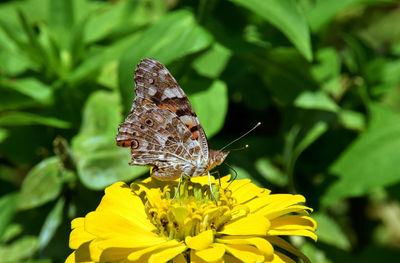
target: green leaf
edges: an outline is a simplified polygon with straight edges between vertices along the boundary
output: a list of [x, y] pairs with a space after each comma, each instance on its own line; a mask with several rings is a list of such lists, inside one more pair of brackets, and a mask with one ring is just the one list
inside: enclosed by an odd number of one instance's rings
[[63, 80], [67, 82], [73, 86], [81, 82], [87, 81], [91, 79], [96, 79], [98, 72], [102, 70], [107, 64], [118, 60], [125, 51], [128, 48], [135, 42], [140, 39], [141, 33], [136, 33], [138, 34], [133, 34], [120, 40], [115, 42], [111, 45], [106, 47], [96, 47], [90, 52], [88, 56], [86, 56], [81, 64], [75, 68], [65, 76], [64, 76]]
[[338, 116], [338, 120], [341, 125], [346, 128], [350, 130], [361, 131], [361, 132], [365, 130], [366, 126], [366, 120], [364, 114], [361, 113], [356, 111], [340, 109]]
[[383, 2], [391, 2], [387, 0], [343, 0], [339, 1], [335, 0], [324, 0], [322, 1], [316, 1], [316, 3], [306, 14], [310, 27], [313, 32], [317, 32], [321, 30], [325, 25], [333, 19], [336, 14], [345, 9], [358, 4], [376, 3]]
[[212, 78], [218, 78], [222, 72], [225, 68], [232, 54], [232, 51], [222, 45], [218, 43], [214, 43], [210, 49], [206, 52], [197, 58], [192, 64], [193, 68], [200, 74], [207, 77]]
[[126, 181], [134, 179], [144, 173], [148, 169], [145, 167], [132, 167], [127, 164], [130, 162], [130, 153], [129, 149], [116, 146], [115, 138], [119, 124], [121, 123], [121, 106], [117, 94], [112, 92], [98, 91], [91, 94], [84, 108], [81, 130], [78, 135], [73, 138], [72, 143], [72, 148], [78, 171], [78, 175], [84, 185], [91, 189], [99, 190], [117, 181]]
[[87, 26], [85, 27], [84, 38], [85, 43], [97, 42], [111, 35], [114, 31], [123, 30], [128, 30], [131, 32], [148, 23], [153, 17], [147, 13], [152, 12], [147, 10], [146, 3], [141, 1], [122, 1], [103, 6], [91, 14]]
[[63, 198], [60, 198], [47, 216], [41, 230], [38, 238], [39, 242], [39, 249], [44, 249], [52, 239], [61, 223], [62, 223], [63, 211], [64, 206], [65, 202]]
[[317, 227], [316, 233], [318, 237], [318, 240], [327, 244], [338, 248], [344, 250], [350, 250], [351, 246], [350, 242], [344, 231], [340, 227], [334, 219], [325, 214], [321, 213], [313, 213], [312, 218], [316, 220], [318, 224], [318, 229]]
[[279, 29], [293, 44], [308, 61], [312, 61], [312, 51], [309, 30], [307, 22], [302, 10], [296, 1], [292, 0], [271, 0], [267, 1], [263, 0], [230, 0], [249, 9]]
[[3, 236], [17, 209], [19, 195], [16, 193], [12, 193], [4, 196], [0, 198], [0, 212], [1, 210], [0, 217], [0, 240], [2, 240]]
[[49, 16], [48, 21], [48, 25], [50, 30], [57, 41], [58, 46], [65, 50], [68, 49], [68, 45], [72, 36], [71, 35], [71, 30], [74, 26], [73, 1], [69, 0], [59, 0], [57, 1], [52, 1], [48, 2], [48, 12]]
[[314, 92], [308, 91], [304, 91], [295, 99], [294, 104], [297, 107], [305, 109], [319, 110], [323, 110], [327, 111], [336, 112], [338, 111], [339, 107], [335, 102], [335, 101], [328, 96], [324, 91], [318, 91]]
[[171, 62], [184, 56], [204, 49], [210, 45], [212, 39], [211, 35], [196, 23], [195, 19], [191, 13], [185, 10], [181, 10], [170, 13], [151, 26], [127, 49], [120, 62], [119, 73], [119, 79], [122, 102], [125, 109], [130, 109], [133, 98], [133, 85], [132, 72], [141, 59], [148, 57], [153, 57], [166, 65]]
[[62, 182], [59, 177], [60, 169], [60, 162], [58, 156], [54, 156], [44, 160], [31, 169], [24, 180], [22, 184], [21, 192], [21, 196], [19, 202], [19, 209], [25, 210], [37, 207], [50, 201], [55, 200], [60, 193], [61, 192]]
[[[0, 29], [0, 45], [1, 49], [0, 56], [0, 72], [5, 75], [14, 76], [22, 73], [29, 68], [35, 68], [35, 64], [26, 56], [24, 56], [24, 53], [20, 50], [18, 45]], [[0, 25], [1, 28], [1, 22]]]
[[8, 135], [8, 131], [6, 129], [0, 128], [0, 143], [6, 139]]
[[327, 263], [333, 263], [332, 261], [328, 259], [323, 250], [321, 249], [316, 248], [315, 245], [314, 245], [309, 242], [308, 242], [301, 246], [301, 252], [302, 252], [307, 256], [310, 261], [310, 262]]
[[46, 117], [26, 112], [8, 112], [0, 115], [0, 125], [9, 126], [15, 126], [38, 125], [44, 125], [64, 129], [70, 128], [70, 123], [68, 122], [51, 117]]
[[13, 223], [9, 224], [0, 240], [0, 244], [2, 243], [6, 243], [18, 236], [18, 235], [22, 233], [23, 229], [22, 225], [18, 223]]
[[320, 85], [320, 89], [326, 92], [335, 98], [340, 99], [344, 91], [342, 86], [340, 82], [340, 72], [341, 68], [340, 61], [338, 53], [335, 49], [331, 48], [322, 48], [317, 51], [315, 56], [317, 64], [312, 65], [311, 72], [315, 80], [317, 80]]
[[300, 156], [301, 153], [305, 150], [323, 134], [327, 131], [328, 131], [328, 127], [329, 128], [327, 123], [322, 121], [319, 121], [312, 126], [301, 140], [296, 146], [294, 150], [294, 154], [296, 159]]
[[29, 97], [38, 102], [43, 104], [48, 105], [52, 104], [53, 100], [53, 92], [50, 86], [47, 85], [34, 78], [21, 78], [23, 79], [12, 80], [8, 80], [0, 79], [0, 84], [10, 89], [17, 91], [22, 94]]
[[213, 82], [209, 88], [203, 91], [188, 95], [190, 101], [194, 109], [198, 116], [199, 120], [207, 134], [208, 137], [215, 135], [223, 126], [226, 117], [228, 105], [228, 93], [226, 84], [222, 81], [218, 80]]
[[378, 104], [373, 104], [370, 106], [371, 116], [371, 122], [366, 130], [339, 158], [331, 167], [331, 173], [339, 176], [339, 180], [330, 187], [322, 200], [323, 205], [329, 205], [337, 201], [338, 199], [353, 196], [359, 196], [367, 193], [377, 188], [394, 184], [400, 182], [400, 173], [398, 166], [400, 159], [400, 114], [391, 111]]
[[0, 263], [2, 263], [17, 262], [21, 260], [26, 259], [34, 255], [34, 254], [37, 250], [38, 246], [38, 242], [37, 237], [31, 236], [25, 236], [13, 242], [12, 244], [8, 245], [0, 246]]
[[269, 159], [264, 157], [265, 158], [260, 158], [256, 160], [255, 165], [256, 170], [268, 181], [278, 186], [283, 187], [287, 185], [288, 183], [288, 179], [279, 168], [274, 165]]

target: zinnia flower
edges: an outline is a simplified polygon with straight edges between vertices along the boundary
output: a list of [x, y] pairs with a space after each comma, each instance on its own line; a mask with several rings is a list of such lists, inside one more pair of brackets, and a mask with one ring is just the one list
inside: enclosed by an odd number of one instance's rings
[[201, 262], [295, 262], [289, 256], [296, 256], [309, 263], [307, 257], [280, 236], [297, 235], [317, 239], [315, 234], [316, 222], [308, 216], [309, 207], [303, 205], [305, 199], [302, 195], [280, 194], [270, 194], [269, 190], [258, 187], [247, 179], [234, 181], [229, 185], [229, 176], [222, 178], [220, 184], [213, 179], [213, 190], [217, 203], [210, 193], [207, 176], [194, 178], [190, 181], [184, 181], [177, 198], [172, 200], [178, 181], [163, 182], [150, 178], [138, 183], [132, 183], [131, 188], [121, 181], [106, 188], [104, 197], [95, 211], [73, 220], [69, 246], [75, 251], [67, 258], [66, 262]]

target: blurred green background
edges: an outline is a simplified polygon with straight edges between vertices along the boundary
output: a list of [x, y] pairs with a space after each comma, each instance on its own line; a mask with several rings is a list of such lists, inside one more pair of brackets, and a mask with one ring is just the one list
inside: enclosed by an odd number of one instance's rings
[[[129, 149], [117, 147], [114, 142], [117, 128], [129, 110], [134, 96], [133, 72], [140, 59], [154, 57], [166, 65], [189, 97], [210, 140], [211, 148], [218, 149], [261, 121], [261, 127], [231, 147], [236, 149], [248, 143], [249, 149], [231, 152], [226, 162], [236, 169], [239, 178], [251, 178], [256, 184], [270, 189], [275, 193], [299, 193], [307, 197], [307, 204], [315, 209], [313, 216], [318, 222], [318, 243], [296, 237], [290, 240], [315, 262], [393, 262], [400, 257], [400, 4], [395, 1], [353, 0], [180, 0], [91, 1], [87, 0], [28, 0], [1, 2], [0, 10], [0, 262], [62, 262], [71, 251], [68, 246], [71, 219], [85, 214], [97, 207], [105, 187], [117, 181], [131, 182], [149, 176], [146, 168], [129, 166]], [[231, 172], [223, 165], [218, 168], [222, 175]]]

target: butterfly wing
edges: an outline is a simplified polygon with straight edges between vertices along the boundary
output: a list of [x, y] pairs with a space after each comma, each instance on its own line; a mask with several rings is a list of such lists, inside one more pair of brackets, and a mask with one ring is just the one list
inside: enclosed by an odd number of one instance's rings
[[[174, 113], [185, 125], [195, 139], [199, 142], [203, 156], [208, 158], [209, 154], [209, 148], [206, 135], [190, 103], [185, 94], [173, 76], [169, 72], [165, 66], [153, 58], [146, 58], [140, 62], [135, 71], [135, 82], [136, 86], [135, 91], [136, 99], [140, 103], [144, 101], [149, 101], [162, 109], [167, 109]], [[133, 105], [132, 109], [137, 106]]]
[[149, 165], [153, 167], [152, 175], [160, 179], [168, 180], [178, 178], [183, 173], [192, 175], [206, 169], [209, 153], [207, 138], [190, 104], [183, 91], [172, 76], [164, 66], [156, 60], [148, 58], [141, 62], [135, 72], [135, 99], [130, 113], [124, 123], [120, 125], [116, 140], [118, 145], [124, 147], [131, 147], [132, 160], [130, 165]]
[[133, 111], [119, 127], [117, 138], [117, 145], [124, 147], [131, 147], [131, 154], [132, 156], [131, 165], [148, 165], [153, 167], [152, 175], [162, 180], [169, 180], [177, 178], [184, 173], [189, 175], [193, 174], [196, 168], [193, 164], [197, 162], [202, 158], [200, 146], [185, 125], [171, 111], [161, 109], [154, 105], [149, 103], [144, 105], [140, 108]]

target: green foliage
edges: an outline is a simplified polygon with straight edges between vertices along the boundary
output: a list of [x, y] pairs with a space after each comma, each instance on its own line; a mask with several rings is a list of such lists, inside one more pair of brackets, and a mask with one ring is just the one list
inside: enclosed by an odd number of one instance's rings
[[[250, 178], [256, 183], [275, 192], [302, 193], [315, 211], [319, 239], [317, 243], [301, 240], [293, 240], [314, 262], [390, 262], [399, 257], [399, 239], [400, 133], [400, 6], [396, 1], [380, 0], [234, 0], [166, 1], [23, 0], [1, 2], [0, 8], [0, 262], [63, 262], [69, 253], [68, 240], [71, 219], [85, 214], [94, 209], [99, 202], [103, 189], [114, 182], [139, 180], [148, 176], [148, 168], [129, 166], [129, 149], [117, 147], [114, 142], [118, 126], [129, 111], [134, 97], [133, 71], [140, 59], [154, 57], [166, 65], [187, 94], [209, 138], [212, 149], [221, 148], [260, 121], [262, 126], [230, 148], [238, 148], [248, 143], [249, 149], [231, 152], [227, 161], [238, 173], [238, 178]], [[218, 168], [222, 175], [231, 172], [222, 166]]]

